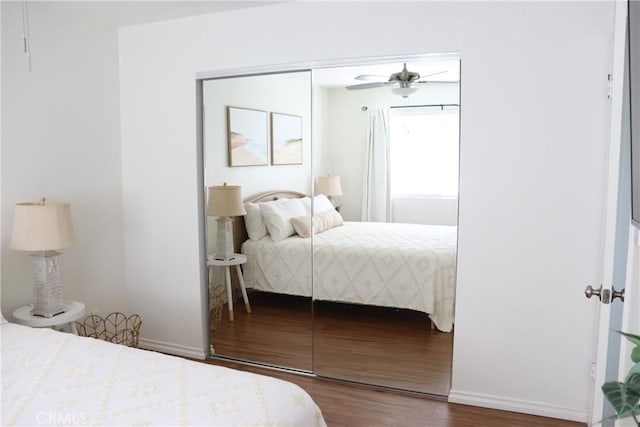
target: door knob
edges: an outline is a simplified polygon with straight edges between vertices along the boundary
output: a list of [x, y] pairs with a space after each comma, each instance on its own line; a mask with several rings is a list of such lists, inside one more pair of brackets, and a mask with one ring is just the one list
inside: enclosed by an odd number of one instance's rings
[[622, 301], [620, 302], [624, 302], [625, 290], [626, 289], [623, 289], [619, 291], [616, 291], [613, 287], [612, 291], [611, 298], [612, 301], [618, 298]]
[[602, 303], [606, 304], [610, 304], [611, 292], [609, 289], [604, 289], [601, 284], [599, 288], [595, 289], [590, 285], [588, 285], [585, 290], [585, 296], [590, 299], [592, 296], [596, 296], [600, 299]]
[[588, 285], [585, 290], [585, 295], [587, 298], [591, 298], [593, 296], [597, 296], [600, 300], [601, 296], [602, 286], [601, 284], [600, 287], [596, 289], [593, 288], [592, 285]]

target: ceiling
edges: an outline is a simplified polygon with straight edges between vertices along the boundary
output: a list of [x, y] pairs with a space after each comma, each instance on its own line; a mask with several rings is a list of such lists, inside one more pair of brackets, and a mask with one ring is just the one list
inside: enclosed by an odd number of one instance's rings
[[111, 27], [120, 27], [183, 18], [191, 16], [222, 12], [231, 10], [265, 6], [286, 2], [285, 0], [276, 1], [260, 0], [251, 1], [239, 0], [231, 0], [227, 1], [217, 0], [174, 1], [154, 0], [122, 1], [116, 0], [112, 1], [106, 0], [99, 1], [89, 0], [75, 0], [71, 1], [46, 1], [28, 2], [27, 5], [45, 8], [56, 14], [64, 14], [88, 22]]
[[[329, 87], [341, 87], [378, 81], [387, 81], [390, 75], [402, 71], [403, 67], [403, 61], [393, 61], [386, 63], [376, 63], [365, 65], [314, 69], [313, 76], [313, 84], [318, 86]], [[459, 81], [460, 69], [459, 59], [445, 59], [431, 58], [427, 60], [413, 59], [407, 61], [407, 69], [412, 72], [418, 72], [421, 76], [420, 80], [454, 82]], [[355, 77], [365, 75], [378, 76], [378, 78], [364, 79], [360, 80]], [[439, 73], [430, 77], [425, 77], [435, 73]]]
[[[261, 7], [281, 3], [292, 2], [297, 0], [230, 0], [226, 1], [222, 0], [139, 0], [135, 1], [105, 0], [74, 0], [70, 1], [28, 1], [27, 6], [45, 8], [48, 13], [66, 15], [90, 23], [114, 28], [184, 18], [192, 16], [216, 13], [239, 9]], [[383, 63], [373, 60], [370, 64], [354, 66], [339, 66], [328, 68], [314, 68], [313, 81], [315, 85], [327, 87], [341, 87], [374, 81], [386, 81], [390, 74], [402, 71], [403, 62], [399, 60]], [[407, 69], [417, 72], [424, 78], [420, 80], [459, 81], [459, 60], [428, 57], [428, 61], [423, 58], [412, 58], [408, 60]], [[356, 80], [355, 77], [360, 75], [379, 75], [377, 80]], [[441, 73], [430, 78], [424, 77], [434, 73]]]

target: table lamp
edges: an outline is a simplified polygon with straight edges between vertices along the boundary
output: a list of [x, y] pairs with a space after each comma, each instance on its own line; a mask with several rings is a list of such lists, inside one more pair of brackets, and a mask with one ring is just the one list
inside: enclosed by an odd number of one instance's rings
[[43, 198], [40, 202], [18, 203], [14, 208], [14, 217], [10, 248], [23, 251], [30, 251], [34, 262], [34, 273], [35, 277], [34, 292], [33, 315], [50, 318], [65, 311], [58, 265], [58, 250], [73, 246], [75, 241], [69, 204], [61, 202], [47, 201]]
[[342, 196], [343, 194], [341, 186], [340, 176], [329, 176], [321, 176], [317, 177], [316, 194], [322, 194], [326, 195], [329, 200], [333, 202], [333, 197], [338, 196]]
[[242, 200], [240, 186], [230, 186], [225, 183], [221, 186], [216, 186], [208, 187], [208, 200], [206, 212], [208, 216], [212, 216], [217, 217], [217, 228], [215, 258], [219, 260], [232, 260], [234, 255], [232, 228], [232, 217], [246, 214]]

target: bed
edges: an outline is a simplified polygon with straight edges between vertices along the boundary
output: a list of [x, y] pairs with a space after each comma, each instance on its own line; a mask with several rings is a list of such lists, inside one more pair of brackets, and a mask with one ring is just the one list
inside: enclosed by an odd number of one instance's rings
[[[440, 331], [449, 332], [453, 329], [454, 319], [456, 247], [457, 231], [454, 226], [361, 222], [343, 222], [324, 195], [314, 197], [314, 212], [326, 212], [332, 216], [332, 226], [322, 228], [310, 238], [301, 236], [298, 230], [272, 233], [264, 207], [272, 203], [297, 203], [282, 201], [286, 199], [300, 199], [302, 204], [290, 209], [275, 209], [281, 229], [287, 221], [305, 218], [310, 223], [316, 219], [309, 211], [310, 198], [296, 192], [275, 192], [262, 194], [245, 200], [248, 216], [236, 224], [237, 243], [247, 258], [243, 274], [246, 287], [255, 290], [310, 297], [316, 300], [362, 304], [415, 310], [426, 313]], [[251, 214], [256, 212], [256, 206], [260, 207], [266, 230], [255, 234], [256, 220]]]
[[93, 339], [47, 329], [37, 329], [5, 322], [1, 326], [2, 350], [2, 425], [146, 425], [269, 426], [326, 426], [321, 411], [307, 393], [294, 384], [266, 376], [245, 372]]

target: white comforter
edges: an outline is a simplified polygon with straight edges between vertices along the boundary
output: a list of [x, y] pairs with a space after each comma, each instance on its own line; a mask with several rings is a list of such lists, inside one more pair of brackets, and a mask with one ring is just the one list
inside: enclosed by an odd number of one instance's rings
[[[311, 240], [294, 236], [275, 243], [268, 236], [256, 241], [249, 240], [243, 244], [242, 251], [249, 257], [244, 269], [244, 279], [247, 287], [265, 291], [306, 296], [311, 296], [315, 299], [412, 309], [427, 313], [438, 329], [447, 332], [452, 331], [454, 319], [456, 248], [456, 227], [408, 224], [355, 222], [345, 222], [343, 226], [336, 227], [313, 236], [313, 269], [311, 262]], [[311, 276], [313, 274], [313, 293]]]
[[45, 329], [33, 329], [18, 325], [5, 323], [1, 327], [2, 353], [2, 425], [143, 425], [184, 426], [191, 425], [214, 426], [325, 426], [324, 420], [319, 409], [306, 392], [294, 384], [273, 378], [132, 348]]

